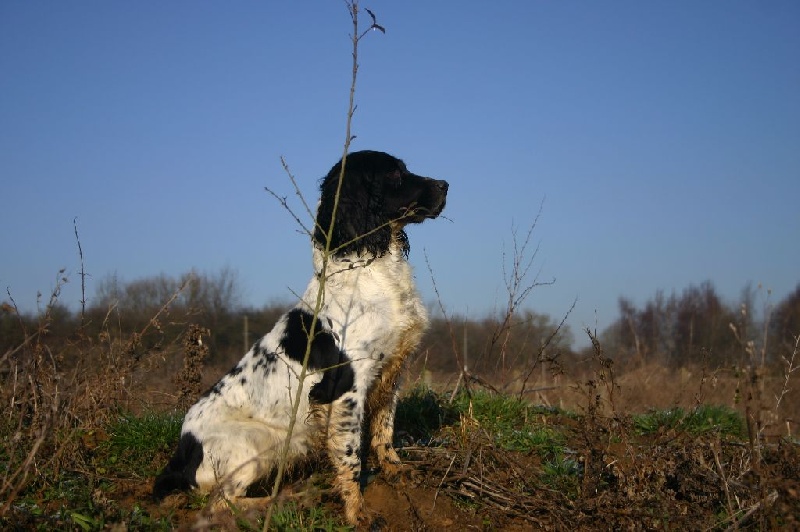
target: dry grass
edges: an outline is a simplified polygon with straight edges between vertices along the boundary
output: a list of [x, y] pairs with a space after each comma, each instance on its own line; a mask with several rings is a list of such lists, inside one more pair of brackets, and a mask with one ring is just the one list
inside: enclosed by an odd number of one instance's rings
[[[556, 376], [542, 370], [529, 383], [523, 400], [508, 385], [504, 394], [483, 391], [474, 380], [470, 389], [455, 395], [454, 402], [421, 386], [422, 375], [406, 375], [417, 388], [401, 402], [396, 435], [416, 473], [396, 487], [380, 481], [366, 489], [367, 504], [383, 513], [388, 523], [407, 523], [410, 514], [418, 525], [435, 528], [448, 522], [470, 526], [480, 522], [494, 527], [564, 529], [689, 527], [715, 529], [795, 527], [800, 510], [800, 453], [793, 422], [800, 399], [788, 380], [791, 364], [770, 374], [742, 369], [685, 368], [672, 371], [657, 365], [643, 366], [618, 374], [612, 357], [596, 342], [592, 355]], [[43, 313], [38, 330], [29, 332], [22, 344], [2, 356], [0, 396], [4, 406], [0, 436], [3, 440], [0, 523], [22, 522], [32, 526], [75, 526], [82, 518], [92, 525], [122, 523], [170, 527], [193, 522], [203, 504], [188, 498], [184, 506], [167, 510], [145, 502], [153, 473], [168, 458], [171, 444], [143, 451], [137, 463], [113, 462], [112, 450], [119, 440], [119, 419], [137, 434], [125, 434], [124, 446], [154, 437], [145, 413], [181, 411], [227, 367], [204, 367], [207, 350], [201, 338], [209, 332], [187, 325], [185, 333], [147, 350], [141, 347], [142, 330], [126, 337], [108, 327], [94, 338], [77, 331], [69, 342], [52, 345], [48, 340], [49, 315]], [[57, 490], [67, 479], [91, 487], [82, 506]], [[337, 515], [336, 499], [301, 483], [290, 489], [317, 494], [304, 504], [316, 507], [321, 502]], [[744, 432], [735, 434], [714, 412], [738, 416]], [[148, 326], [156, 329], [168, 312], [166, 305]], [[706, 424], [701, 420], [687, 421], [693, 412], [709, 412]], [[315, 481], [325, 483], [326, 468], [321, 467]], [[455, 374], [436, 378], [455, 383]], [[300, 508], [297, 519], [310, 519]], [[438, 509], [425, 510], [433, 500]]]

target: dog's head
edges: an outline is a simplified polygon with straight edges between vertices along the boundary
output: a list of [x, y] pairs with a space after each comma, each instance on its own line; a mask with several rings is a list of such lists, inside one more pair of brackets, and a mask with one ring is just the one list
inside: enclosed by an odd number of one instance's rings
[[[355, 253], [361, 255], [365, 253], [380, 256], [386, 253], [393, 238], [402, 244], [404, 253], [408, 253], [408, 243], [402, 227], [410, 223], [420, 223], [429, 218], [436, 218], [445, 207], [448, 182], [417, 175], [408, 171], [403, 161], [383, 152], [373, 151], [360, 151], [349, 154], [346, 159], [344, 176], [341, 187], [331, 239], [330, 248], [339, 256]], [[321, 182], [321, 195], [313, 240], [319, 247], [324, 247], [330, 227], [342, 166], [339, 160]]]

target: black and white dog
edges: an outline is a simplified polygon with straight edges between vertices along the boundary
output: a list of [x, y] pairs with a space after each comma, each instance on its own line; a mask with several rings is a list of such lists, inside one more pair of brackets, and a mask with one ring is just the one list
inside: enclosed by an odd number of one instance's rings
[[[361, 151], [347, 155], [344, 175], [340, 160], [323, 179], [313, 241], [314, 274], [300, 302], [277, 322], [272, 331], [258, 341], [238, 364], [186, 413], [177, 451], [156, 480], [153, 491], [155, 498], [195, 487], [207, 491], [218, 485], [227, 498], [244, 497], [247, 487], [275, 469], [287, 439], [293, 409], [297, 408], [297, 420], [288, 443], [290, 463], [317, 449], [325, 450], [336, 472], [335, 484], [344, 502], [347, 521], [355, 525], [363, 514], [363, 499], [360, 489], [362, 428], [369, 417], [369, 442], [383, 472], [397, 473], [401, 462], [392, 445], [399, 376], [404, 359], [417, 348], [427, 323], [426, 312], [415, 287], [408, 259], [409, 246], [404, 226], [437, 217], [445, 206], [448, 182], [411, 174], [401, 160], [380, 151]], [[300, 383], [301, 368], [306, 355], [308, 376]]]

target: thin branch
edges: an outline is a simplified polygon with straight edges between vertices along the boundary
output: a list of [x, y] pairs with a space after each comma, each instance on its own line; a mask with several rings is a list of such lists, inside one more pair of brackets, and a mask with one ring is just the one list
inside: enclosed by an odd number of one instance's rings
[[452, 323], [443, 304], [442, 298], [437, 286], [435, 276], [427, 254], [427, 250], [423, 249], [426, 265], [430, 275], [437, 302], [446, 324], [450, 336], [452, 349], [459, 371], [459, 378], [451, 394], [450, 400], [451, 404], [462, 380], [468, 393], [469, 389], [470, 376], [459, 353], [457, 341]]
[[775, 396], [776, 402], [775, 408], [778, 409], [784, 397], [790, 390], [788, 386], [791, 375], [800, 368], [800, 366], [795, 366], [795, 359], [800, 349], [800, 333], [795, 338], [795, 344], [790, 358], [783, 356], [781, 357], [786, 367], [784, 371], [784, 380], [780, 394]]
[[[326, 240], [322, 255], [321, 274], [319, 278], [319, 288], [317, 294], [304, 356], [300, 373], [298, 377], [299, 381], [292, 408], [292, 413], [280, 457], [271, 495], [275, 501], [280, 489], [287, 463], [292, 436], [296, 423], [303, 390], [303, 384], [308, 375], [308, 363], [310, 356], [312, 344], [312, 333], [315, 329], [324, 303], [328, 264], [332, 255], [331, 245], [341, 191], [346, 169], [346, 160], [352, 138], [351, 131], [352, 118], [355, 111], [355, 94], [358, 66], [358, 44], [363, 35], [358, 36], [358, 1], [349, 2], [345, 2], [351, 17], [353, 26], [352, 41], [353, 48], [352, 55], [353, 62], [349, 102], [346, 123], [346, 131], [341, 162], [341, 169], [338, 183], [334, 198], [334, 204], [329, 227], [326, 232]], [[274, 502], [269, 506], [264, 519], [264, 530], [268, 529], [274, 510]]]
[[81, 297], [81, 327], [83, 328], [85, 324], [85, 318], [86, 296], [85, 283], [86, 275], [84, 264], [84, 258], [83, 254], [77, 226], [77, 217], [73, 218], [74, 232], [77, 244], [80, 259]]
[[576, 298], [567, 312], [566, 312], [561, 321], [554, 331], [549, 336], [540, 348], [537, 357], [524, 379], [518, 396], [521, 400], [526, 390], [526, 386], [536, 367], [538, 362], [541, 362], [542, 355], [552, 342], [564, 326], [567, 319], [574, 309], [577, 303], [577, 298]]
[[302, 229], [304, 233], [310, 237], [312, 234], [310, 230], [306, 226], [300, 218], [292, 209], [288, 204], [287, 197], [278, 195], [277, 193], [268, 187], [265, 187], [265, 191], [266, 191], [276, 199], [280, 204], [294, 219], [297, 223]]

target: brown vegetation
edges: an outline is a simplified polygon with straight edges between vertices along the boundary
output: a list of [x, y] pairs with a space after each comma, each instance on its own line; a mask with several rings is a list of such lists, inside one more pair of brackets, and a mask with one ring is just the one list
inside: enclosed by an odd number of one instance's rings
[[[422, 385], [447, 393], [408, 399], [412, 416], [398, 415], [396, 438], [414, 472], [396, 485], [378, 477], [365, 491], [368, 506], [383, 516], [387, 529], [489, 527], [515, 529], [703, 527], [716, 528], [796, 526], [800, 508], [800, 454], [796, 428], [800, 398], [793, 380], [799, 361], [797, 339], [787, 339], [785, 331], [796, 322], [798, 291], [777, 305], [769, 319], [780, 319], [780, 327], [767, 323], [742, 325], [742, 316], [715, 301], [709, 284], [703, 290], [687, 290], [687, 301], [706, 301], [691, 314], [680, 297], [664, 308], [685, 309], [675, 324], [694, 323], [694, 332], [714, 325], [732, 337], [710, 345], [661, 341], [698, 357], [691, 363], [643, 346], [657, 346], [642, 316], [660, 314], [624, 307], [618, 323], [584, 352], [572, 352], [570, 332], [548, 317], [528, 311], [477, 321], [437, 318], [405, 378], [415, 391]], [[123, 415], [182, 410], [236, 361], [249, 343], [240, 330], [245, 315], [251, 331], [265, 332], [283, 308], [248, 309], [218, 304], [213, 312], [184, 293], [194, 283], [215, 283], [210, 277], [189, 276], [171, 285], [176, 291], [135, 307], [124, 299], [129, 287], [119, 286], [122, 298], [86, 308], [83, 322], [58, 304], [58, 288], [40, 316], [20, 315], [12, 299], [4, 304], [0, 324], [0, 398], [2, 405], [0, 466], [0, 522], [5, 526], [74, 526], [83, 509], [68, 519], [70, 499], [52, 495], [68, 477], [91, 487], [94, 522], [134, 524], [137, 511], [174, 525], [187, 525], [201, 517], [191, 501], [174, 509], [151, 505], [147, 500], [152, 474], [167, 460], [171, 444], [141, 459], [144, 473], [122, 473], [97, 464], [109, 441], [109, 425]], [[525, 405], [524, 425], [558, 432], [560, 455], [497, 443], [498, 430], [473, 401], [490, 389]], [[641, 429], [648, 413], [699, 412], [707, 405], [728, 409], [745, 421], [739, 438], [718, 427], [697, 434], [685, 425], [659, 422], [650, 433]], [[329, 506], [336, 516], [336, 499], [317, 493], [298, 478], [290, 490], [305, 492], [305, 504]], [[468, 391], [458, 395], [462, 410], [449, 410], [454, 386]], [[769, 331], [769, 341], [750, 339], [744, 331]], [[149, 280], [132, 283], [132, 292], [150, 293]], [[458, 367], [469, 349], [469, 370]], [[709, 342], [718, 336], [704, 331], [699, 337]], [[740, 320], [722, 326], [720, 315]], [[432, 416], [423, 431], [420, 421]]]

